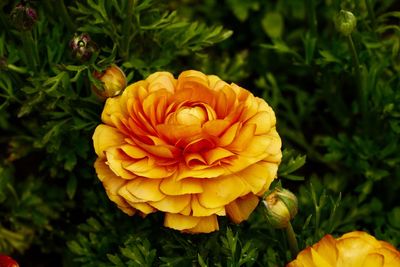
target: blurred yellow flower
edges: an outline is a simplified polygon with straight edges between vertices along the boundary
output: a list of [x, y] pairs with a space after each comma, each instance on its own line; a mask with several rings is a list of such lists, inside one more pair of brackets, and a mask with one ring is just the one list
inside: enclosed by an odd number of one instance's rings
[[169, 72], [158, 72], [151, 75], [146, 79], [128, 86], [120, 96], [107, 99], [102, 115], [103, 123], [96, 128], [93, 137], [95, 151], [98, 156], [95, 166], [99, 178], [102, 182], [110, 199], [116, 203], [121, 210], [130, 215], [137, 212], [143, 216], [158, 211], [165, 212], [164, 226], [186, 232], [197, 233], [205, 233], [218, 230], [217, 216], [229, 216], [236, 224], [246, 219], [259, 203], [259, 198], [269, 187], [276, 175], [281, 158], [281, 140], [275, 128], [276, 120], [274, 112], [266, 102], [235, 84], [228, 84], [216, 76], [209, 76], [197, 71], [184, 71], [175, 79]]
[[378, 240], [374, 237], [365, 232], [359, 231], [355, 231], [344, 234], [342, 237], [335, 239], [330, 235], [326, 235], [317, 243], [312, 246], [305, 249], [299, 253], [296, 259], [288, 264], [287, 267], [396, 267], [400, 266], [400, 251], [387, 242]]

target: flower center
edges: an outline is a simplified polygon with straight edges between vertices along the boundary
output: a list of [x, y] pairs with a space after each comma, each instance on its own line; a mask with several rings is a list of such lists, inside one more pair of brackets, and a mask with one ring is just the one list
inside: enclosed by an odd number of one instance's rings
[[206, 121], [208, 120], [208, 117], [206, 112], [203, 107], [195, 106], [193, 107], [185, 107], [178, 111], [176, 115], [176, 120], [179, 124], [188, 125], [198, 124], [201, 125]]

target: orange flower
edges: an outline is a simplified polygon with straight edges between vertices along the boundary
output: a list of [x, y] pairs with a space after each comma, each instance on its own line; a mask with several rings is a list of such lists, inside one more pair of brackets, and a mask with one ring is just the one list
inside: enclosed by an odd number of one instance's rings
[[377, 240], [372, 236], [365, 232], [359, 231], [355, 231], [345, 234], [341, 238], [334, 239], [331, 235], [327, 235], [311, 247], [309, 247], [299, 253], [296, 259], [287, 265], [287, 267], [361, 267], [393, 267], [400, 266], [400, 251], [387, 242]]
[[102, 123], [96, 128], [93, 138], [95, 151], [98, 156], [95, 166], [99, 178], [102, 182], [109, 197], [122, 210], [130, 216], [137, 212], [142, 215], [158, 211], [165, 212], [165, 226], [186, 232], [196, 233], [218, 231], [217, 215], [222, 216], [228, 215], [236, 224], [246, 219], [259, 203], [259, 197], [265, 192], [276, 175], [281, 158], [281, 140], [275, 128], [276, 119], [273, 111], [264, 100], [254, 96], [248, 91], [235, 84], [228, 84], [216, 76], [209, 76], [197, 71], [184, 71], [176, 80], [169, 72], [158, 72], [151, 75], [146, 79], [128, 86], [120, 96], [107, 99], [102, 115]]

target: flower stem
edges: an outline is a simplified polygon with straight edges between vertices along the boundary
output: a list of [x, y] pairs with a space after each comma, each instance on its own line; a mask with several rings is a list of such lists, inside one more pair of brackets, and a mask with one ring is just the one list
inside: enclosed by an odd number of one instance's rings
[[21, 37], [23, 45], [24, 55], [25, 53], [26, 62], [28, 66], [30, 71], [34, 71], [34, 73], [36, 69], [38, 64], [37, 60], [37, 56], [35, 52], [35, 45], [30, 31], [25, 31], [21, 32]]
[[315, 0], [305, 0], [305, 4], [307, 11], [306, 11], [308, 15], [308, 22], [312, 36], [316, 36], [317, 32], [317, 23], [316, 14], [316, 10], [315, 6], [316, 6]]
[[122, 47], [122, 56], [126, 59], [128, 58], [129, 54], [132, 32], [131, 34], [132, 15], [133, 17], [134, 0], [128, 0], [127, 13], [126, 18], [123, 25], [124, 40], [123, 40], [121, 45]]
[[76, 28], [68, 12], [63, 0], [58, 2], [60, 3], [59, 9], [60, 15], [65, 22], [68, 29], [71, 32], [75, 31], [75, 27]]
[[368, 12], [369, 17], [370, 17], [373, 29], [377, 28], [376, 27], [376, 21], [374, 12], [372, 2], [371, 4], [371, 0], [365, 0]]
[[296, 257], [299, 251], [298, 245], [295, 233], [292, 226], [290, 222], [289, 222], [287, 227], [285, 228], [286, 232], [287, 241], [288, 241], [290, 249], [292, 255], [292, 259]]
[[349, 47], [352, 57], [354, 68], [356, 79], [358, 99], [359, 101], [361, 111], [363, 114], [366, 110], [366, 105], [362, 85], [360, 68], [361, 68], [359, 61], [358, 55], [352, 38], [351, 33], [348, 37], [348, 43]]

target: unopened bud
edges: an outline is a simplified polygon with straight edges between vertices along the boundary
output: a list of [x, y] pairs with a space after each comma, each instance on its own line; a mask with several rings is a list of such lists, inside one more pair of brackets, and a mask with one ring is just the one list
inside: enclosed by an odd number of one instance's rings
[[15, 260], [8, 256], [4, 255], [0, 255], [0, 267], [19, 267], [18, 263]]
[[352, 13], [348, 11], [342, 10], [336, 15], [335, 20], [335, 25], [337, 30], [345, 36], [349, 36], [354, 30], [356, 27], [356, 18], [353, 13]]
[[277, 229], [286, 228], [291, 220], [297, 213], [298, 207], [298, 203], [297, 199], [295, 195], [289, 191], [285, 189], [276, 189], [266, 196], [263, 202], [266, 208], [266, 216], [268, 224], [272, 227]]
[[104, 100], [109, 97], [117, 96], [126, 88], [127, 84], [127, 80], [125, 75], [123, 71], [116, 65], [112, 65], [104, 71], [100, 73], [98, 72], [94, 72], [94, 76], [102, 82], [104, 88], [98, 88], [93, 85], [92, 88], [93, 92], [102, 99]]
[[24, 3], [20, 3], [14, 7], [10, 14], [11, 21], [18, 30], [27, 31], [31, 30], [35, 24], [38, 18], [36, 10], [30, 7], [23, 4]]
[[86, 61], [90, 59], [93, 53], [97, 50], [97, 46], [95, 42], [91, 39], [90, 35], [86, 33], [79, 34], [81, 35], [75, 34], [74, 36], [71, 40], [69, 44], [70, 47], [72, 51], [72, 55], [76, 58], [82, 61]]

